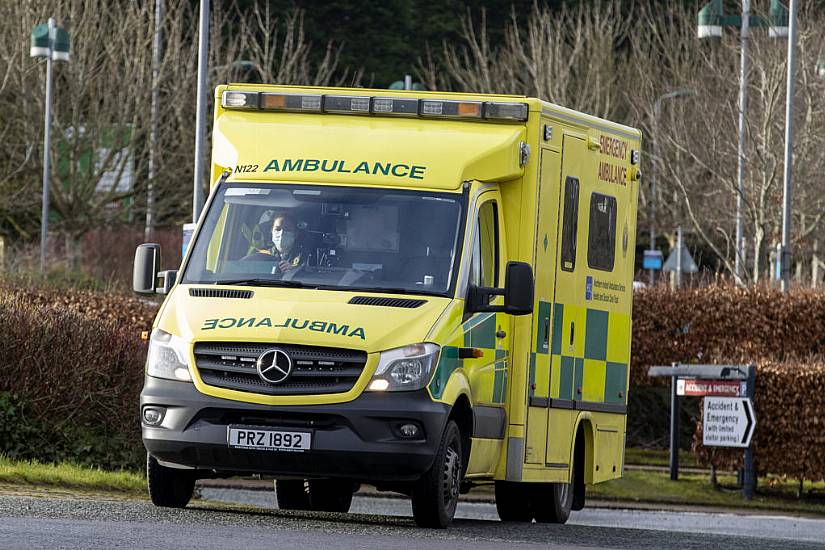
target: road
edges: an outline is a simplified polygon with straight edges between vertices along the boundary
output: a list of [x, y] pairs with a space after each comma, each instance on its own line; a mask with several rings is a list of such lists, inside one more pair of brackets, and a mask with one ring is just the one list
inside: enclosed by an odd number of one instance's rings
[[[266, 508], [266, 502], [254, 507], [203, 500], [196, 501], [184, 510], [159, 509], [144, 501], [97, 498], [55, 498], [46, 496], [0, 496], [0, 548], [165, 548], [205, 550], [223, 548], [265, 548], [404, 549], [419, 548], [452, 550], [467, 549], [478, 550], [510, 548], [678, 548], [682, 549], [761, 548], [822, 548], [825, 521], [761, 516], [755, 522], [746, 517], [709, 514], [665, 514], [604, 510], [583, 511], [567, 526], [506, 524], [491, 520], [491, 505], [486, 503], [462, 503], [459, 516], [450, 529], [438, 531], [417, 528], [411, 520], [408, 500], [357, 497], [350, 515], [285, 512]], [[720, 526], [738, 521], [750, 522], [734, 529], [741, 535], [724, 534]], [[248, 496], [205, 494], [213, 498], [241, 500]], [[257, 499], [272, 495], [258, 491]]]

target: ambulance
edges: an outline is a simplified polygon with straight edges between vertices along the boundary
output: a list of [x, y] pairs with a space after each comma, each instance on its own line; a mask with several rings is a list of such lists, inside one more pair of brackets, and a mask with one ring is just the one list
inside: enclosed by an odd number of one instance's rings
[[586, 487], [623, 475], [631, 336], [631, 310], [641, 133], [635, 129], [525, 96], [233, 84], [216, 88], [210, 193], [179, 270], [160, 271], [160, 246], [149, 243], [137, 247], [133, 283], [136, 292], [166, 294], [150, 335], [140, 412], [150, 498], [157, 506], [186, 507], [197, 479], [255, 475], [274, 480], [279, 508], [346, 513], [361, 483], [410, 496], [414, 520], [421, 526], [443, 528], [451, 523], [459, 496], [476, 486], [491, 485], [502, 521], [563, 523], [585, 504]]

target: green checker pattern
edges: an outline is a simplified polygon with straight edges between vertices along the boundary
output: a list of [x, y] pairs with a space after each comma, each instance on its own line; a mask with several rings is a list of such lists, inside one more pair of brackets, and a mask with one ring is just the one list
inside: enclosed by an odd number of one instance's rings
[[[552, 364], [558, 365], [559, 387], [558, 394], [550, 397], [568, 400], [582, 400], [581, 391], [585, 382], [585, 358], [591, 366], [595, 361], [604, 365], [604, 402], [609, 403], [626, 404], [626, 385], [628, 365], [624, 363], [607, 361], [608, 345], [627, 346], [627, 342], [611, 341], [611, 312], [587, 308], [584, 337], [584, 354], [580, 356], [563, 352], [564, 326], [564, 304], [554, 302], [553, 309], [550, 351]], [[533, 395], [536, 376], [536, 355], [547, 354], [543, 333], [543, 320], [547, 318], [550, 304], [546, 302], [540, 302], [538, 320], [536, 324], [535, 347], [530, 356], [530, 395]], [[612, 337], [616, 339], [622, 334], [617, 334]]]

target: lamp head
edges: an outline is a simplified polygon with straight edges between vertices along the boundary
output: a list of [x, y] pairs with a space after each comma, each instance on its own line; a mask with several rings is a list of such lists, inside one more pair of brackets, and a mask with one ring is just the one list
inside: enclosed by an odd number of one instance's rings
[[722, 0], [711, 0], [700, 9], [698, 16], [697, 34], [699, 38], [717, 38], [722, 36], [722, 27], [723, 5]]

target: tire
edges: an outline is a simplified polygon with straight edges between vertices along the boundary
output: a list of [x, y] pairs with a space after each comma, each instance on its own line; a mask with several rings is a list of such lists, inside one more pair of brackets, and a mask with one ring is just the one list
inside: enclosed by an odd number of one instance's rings
[[564, 524], [568, 519], [573, 505], [574, 489], [573, 483], [537, 483], [532, 488], [532, 500], [535, 519], [537, 523], [547, 523]]
[[355, 485], [348, 481], [329, 479], [312, 479], [310, 480], [275, 480], [275, 489], [279, 509], [292, 510], [334, 512], [347, 513], [351, 505]]
[[349, 511], [353, 497], [354, 487], [354, 483], [344, 480], [326, 479], [308, 480], [310, 509], [316, 511], [346, 513]]
[[275, 487], [278, 508], [284, 510], [311, 510], [309, 492], [307, 484], [305, 480], [276, 480], [274, 485]]
[[153, 504], [160, 507], [183, 508], [188, 504], [193, 494], [196, 477], [193, 471], [171, 468], [163, 466], [153, 457], [147, 453], [147, 484], [150, 497]]
[[524, 483], [501, 481], [495, 481], [495, 495], [496, 507], [500, 520], [506, 522], [522, 522], [527, 523], [532, 522], [533, 516], [532, 496], [530, 493], [530, 488], [528, 484]]
[[463, 453], [460, 430], [454, 420], [449, 420], [443, 433], [433, 465], [415, 484], [412, 491], [412, 506], [414, 518], [418, 526], [432, 528], [445, 528], [452, 522], [459, 496], [459, 492], [463, 474]]

